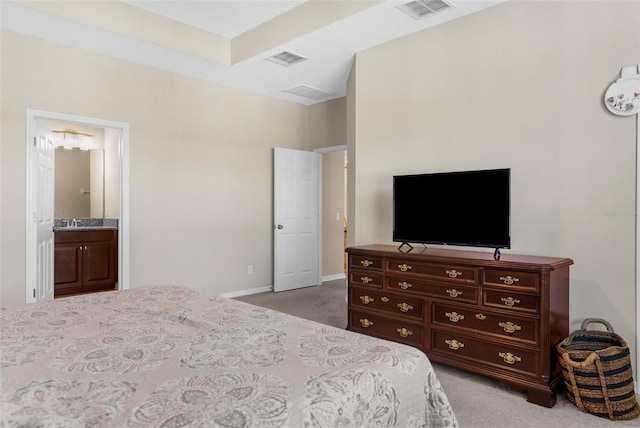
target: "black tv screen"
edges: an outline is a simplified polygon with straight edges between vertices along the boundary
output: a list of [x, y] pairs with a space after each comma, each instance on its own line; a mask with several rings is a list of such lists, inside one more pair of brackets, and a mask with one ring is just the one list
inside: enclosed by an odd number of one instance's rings
[[480, 170], [393, 176], [393, 242], [450, 245], [501, 248], [510, 248], [510, 168], [500, 169]]

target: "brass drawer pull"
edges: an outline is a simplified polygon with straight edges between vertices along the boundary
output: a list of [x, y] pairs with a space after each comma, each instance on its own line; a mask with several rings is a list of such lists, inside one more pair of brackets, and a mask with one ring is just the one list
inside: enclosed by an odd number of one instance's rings
[[406, 303], [398, 303], [397, 305], [400, 310], [400, 311], [404, 312], [408, 312], [408, 311], [413, 309], [413, 306], [410, 305]]
[[461, 291], [454, 289], [447, 289], [446, 291], [451, 297], [455, 298], [461, 295], [462, 295], [462, 291]]
[[512, 297], [506, 297], [508, 298], [503, 298], [499, 299], [506, 305], [509, 306], [513, 306], [520, 303], [520, 300], [516, 299]]
[[500, 280], [506, 285], [512, 285], [520, 280], [518, 279], [520, 278], [510, 276], [502, 277], [501, 275]]
[[360, 261], [360, 262], [363, 267], [368, 267], [372, 265], [373, 263], [373, 262], [367, 259], [363, 260]]
[[383, 296], [382, 298], [381, 296], [381, 301], [385, 303], [389, 302], [389, 298]]
[[508, 364], [513, 364], [517, 362], [521, 362], [522, 358], [509, 352], [506, 353], [500, 352], [498, 354], [499, 357], [503, 358], [503, 361]]
[[366, 305], [374, 301], [374, 298], [369, 297], [368, 295], [363, 295], [365, 296], [360, 296], [361, 301]]
[[455, 322], [456, 323], [460, 320], [464, 319], [465, 318], [464, 315], [460, 314], [454, 311], [455, 312], [447, 312], [446, 311], [445, 316], [447, 316], [451, 322]]
[[487, 318], [486, 315], [485, 315], [481, 313], [478, 313], [474, 316], [479, 320], [485, 320]]
[[449, 347], [449, 348], [453, 350], [457, 350], [464, 347], [465, 346], [464, 343], [458, 341], [454, 339], [450, 339], [452, 340], [445, 340], [445, 342]]
[[455, 270], [446, 270], [446, 274], [451, 278], [455, 278], [462, 275], [462, 272], [458, 271], [454, 269]]
[[403, 272], [407, 272], [407, 271], [412, 269], [412, 265], [402, 264], [397, 267]]
[[373, 321], [371, 321], [365, 318], [366, 319], [361, 319], [359, 320], [363, 327], [365, 327], [365, 328], [373, 325], [374, 324]]
[[365, 276], [366, 277], [360, 277], [361, 282], [365, 284], [369, 284], [368, 283], [373, 281], [373, 279], [369, 277]]
[[514, 324], [511, 322], [499, 322], [498, 325], [503, 328], [505, 332], [510, 333], [514, 333], [515, 331], [519, 331], [521, 330], [521, 326]]
[[398, 285], [399, 285], [401, 289], [405, 290], [412, 287], [412, 285], [413, 284], [402, 281], [404, 282], [399, 282]]
[[398, 332], [400, 336], [405, 337], [411, 336], [413, 333], [412, 331], [408, 330], [405, 328], [398, 328], [397, 331]]

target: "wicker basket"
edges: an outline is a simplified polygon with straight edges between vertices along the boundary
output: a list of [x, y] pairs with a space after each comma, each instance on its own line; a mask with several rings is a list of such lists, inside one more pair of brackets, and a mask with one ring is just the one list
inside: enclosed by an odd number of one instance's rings
[[[625, 340], [615, 333], [611, 325], [606, 320], [595, 318], [584, 319], [580, 330], [576, 331], [557, 345], [557, 349], [569, 400], [583, 411], [602, 417], [607, 417], [612, 420], [627, 420], [636, 418], [640, 413], [640, 408], [636, 399], [629, 348]], [[587, 330], [588, 324], [599, 323], [604, 325], [608, 331]]]

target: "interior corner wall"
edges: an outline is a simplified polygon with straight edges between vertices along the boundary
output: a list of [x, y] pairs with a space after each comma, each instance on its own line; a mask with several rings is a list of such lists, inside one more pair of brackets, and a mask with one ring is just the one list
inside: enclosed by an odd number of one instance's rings
[[[401, 174], [511, 167], [511, 233], [512, 253], [568, 257], [574, 260], [570, 275], [570, 329], [578, 329], [585, 317], [606, 318], [635, 352], [636, 346], [635, 286], [636, 156], [635, 117], [613, 116], [603, 104], [604, 91], [620, 76], [621, 67], [640, 63], [640, 2], [612, 2], [568, 1], [556, 2], [510, 1], [469, 16], [360, 52], [356, 57], [355, 80], [352, 84], [353, 140], [350, 186], [357, 187], [349, 197], [356, 210], [350, 224], [350, 244], [392, 243], [392, 175]], [[436, 209], [443, 204], [457, 204], [471, 215], [478, 209], [488, 210], [492, 207], [466, 207], [463, 193], [446, 200], [430, 200], [427, 191], [416, 196], [416, 209]]]
[[[307, 135], [308, 111], [306, 106], [272, 98], [4, 30], [0, 40], [0, 84], [2, 88], [0, 177], [2, 201], [0, 209], [0, 266], [0, 306], [7, 307], [25, 303], [26, 147], [26, 110], [32, 109], [127, 123], [130, 127], [130, 287], [158, 284], [184, 285], [200, 291], [219, 292], [247, 290], [272, 285], [272, 177], [273, 147], [309, 150], [315, 149]], [[254, 265], [254, 274], [248, 275], [247, 265]], [[251, 126], [246, 126], [247, 117], [251, 117]]]

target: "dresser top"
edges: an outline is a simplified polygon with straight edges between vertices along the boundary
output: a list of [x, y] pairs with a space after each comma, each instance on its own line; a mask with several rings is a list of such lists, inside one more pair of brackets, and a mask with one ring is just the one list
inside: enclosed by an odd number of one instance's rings
[[568, 258], [513, 254], [509, 253], [501, 253], [499, 259], [494, 259], [493, 252], [475, 251], [424, 247], [418, 246], [412, 248], [404, 247], [400, 249], [399, 246], [375, 244], [371, 245], [349, 247], [345, 251], [352, 254], [363, 253], [376, 253], [389, 257], [397, 256], [403, 258], [439, 262], [448, 262], [465, 263], [494, 267], [512, 267], [516, 265], [522, 268], [530, 267], [537, 269], [544, 268], [555, 269], [573, 264], [573, 260]]

